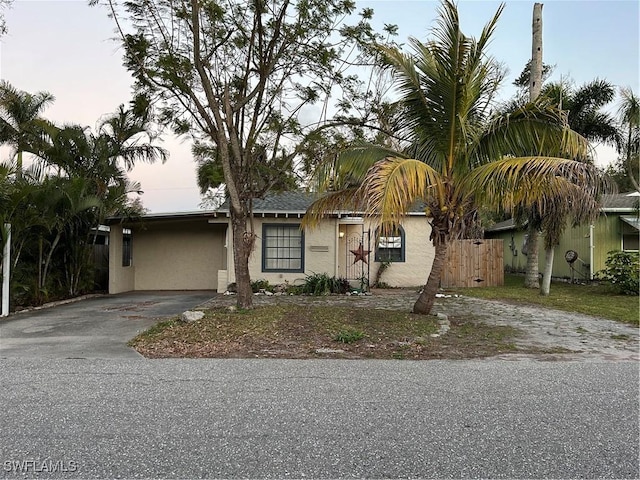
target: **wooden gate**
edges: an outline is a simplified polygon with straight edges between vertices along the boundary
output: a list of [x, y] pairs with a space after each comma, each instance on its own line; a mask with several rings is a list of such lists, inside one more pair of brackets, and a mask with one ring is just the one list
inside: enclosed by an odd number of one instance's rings
[[477, 240], [458, 240], [451, 243], [447, 252], [447, 256], [441, 277], [441, 287], [467, 287], [500, 286], [504, 284], [503, 239], [479, 239]]

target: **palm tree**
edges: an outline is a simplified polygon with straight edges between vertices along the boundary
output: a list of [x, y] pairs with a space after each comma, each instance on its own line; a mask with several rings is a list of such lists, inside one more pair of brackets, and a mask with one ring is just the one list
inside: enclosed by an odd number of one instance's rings
[[[545, 85], [540, 93], [543, 98], [566, 113], [569, 128], [582, 136], [591, 143], [618, 144], [618, 132], [614, 119], [607, 113], [600, 110], [613, 100], [615, 92], [613, 85], [604, 80], [596, 79], [577, 88], [567, 81], [556, 82]], [[544, 232], [545, 258], [545, 268], [540, 292], [543, 296], [549, 294], [554, 248], [571, 217], [570, 212], [562, 207], [563, 198], [555, 202], [546, 202], [544, 212], [537, 208], [529, 211], [526, 219], [529, 237], [527, 265], [525, 280], [525, 286], [532, 288], [539, 288], [538, 275], [538, 246], [537, 239], [540, 232]], [[587, 215], [573, 219], [573, 223], [586, 221], [595, 218], [598, 208], [596, 202], [585, 199], [585, 205], [590, 205], [592, 209]], [[588, 156], [585, 161], [593, 161]]]
[[620, 88], [620, 94], [621, 100], [619, 105], [618, 112], [622, 134], [625, 138], [622, 138], [618, 146], [618, 152], [623, 156], [622, 161], [628, 176], [635, 189], [640, 193], [640, 190], [637, 167], [638, 163], [638, 157], [640, 153], [640, 98], [629, 88]]
[[[503, 204], [511, 206], [517, 201], [533, 203], [532, 198], [541, 201], [560, 184], [552, 180], [561, 176], [569, 183], [584, 186], [592, 186], [596, 169], [586, 164], [566, 159], [586, 154], [587, 144], [583, 138], [566, 128], [566, 118], [556, 109], [543, 103], [530, 103], [509, 114], [493, 115], [492, 109], [497, 89], [503, 76], [500, 66], [485, 51], [503, 7], [499, 8], [477, 40], [461, 33], [456, 4], [445, 0], [439, 10], [440, 17], [433, 31], [435, 39], [426, 43], [410, 38], [413, 54], [405, 54], [395, 48], [379, 47], [389, 67], [393, 69], [401, 97], [398, 102], [403, 113], [401, 127], [407, 141], [407, 148], [399, 153], [380, 148], [361, 148], [340, 157], [333, 166], [332, 177], [327, 183], [341, 189], [322, 197], [306, 212], [305, 225], [313, 225], [326, 212], [341, 209], [348, 202], [379, 218], [383, 229], [395, 228], [408, 208], [420, 200], [425, 203], [431, 229], [431, 240], [435, 248], [435, 256], [427, 282], [413, 309], [414, 313], [428, 314], [433, 306], [449, 244], [462, 235], [479, 204], [479, 198], [503, 196]], [[517, 179], [515, 190], [504, 178]]]
[[54, 100], [53, 96], [46, 92], [39, 92], [35, 94], [31, 94], [16, 89], [6, 81], [0, 81], [0, 143], [8, 143], [15, 149], [16, 159], [16, 176], [21, 177], [23, 169], [23, 152], [39, 153], [46, 141], [45, 129], [50, 123], [40, 117], [41, 112]]
[[544, 86], [541, 94], [561, 109], [567, 112], [567, 121], [571, 129], [584, 137], [590, 142], [597, 142], [615, 146], [618, 138], [618, 134], [615, 119], [601, 109], [614, 100], [615, 92], [614, 86], [606, 80], [596, 79], [574, 89], [569, 82], [564, 81], [551, 83]]
[[152, 145], [153, 135], [148, 115], [136, 111], [134, 107], [127, 110], [121, 105], [116, 113], [107, 117], [99, 123], [96, 134], [89, 129], [76, 125], [68, 125], [61, 128], [52, 127], [48, 130], [51, 140], [50, 146], [40, 153], [48, 165], [58, 167], [59, 171], [71, 178], [84, 178], [92, 184], [92, 193], [102, 201], [100, 212], [99, 221], [104, 220], [104, 216], [116, 214], [118, 210], [127, 207], [127, 193], [140, 190], [139, 184], [134, 190], [127, 177], [127, 171], [132, 169], [137, 161], [152, 163], [158, 160], [165, 162], [168, 153], [160, 147]]
[[139, 96], [131, 101], [130, 108], [126, 109], [124, 105], [120, 105], [115, 113], [108, 116], [99, 123], [97, 136], [94, 141], [102, 150], [100, 154], [114, 163], [122, 163], [122, 167], [129, 171], [140, 161], [148, 163], [154, 163], [159, 160], [164, 163], [167, 157], [167, 152], [162, 148], [152, 144], [156, 137], [146, 101]]
[[540, 289], [541, 295], [549, 295], [552, 269], [555, 247], [559, 244], [561, 236], [568, 224], [575, 226], [587, 222], [592, 222], [600, 212], [599, 193], [611, 191], [610, 183], [606, 176], [601, 176], [596, 168], [589, 164], [584, 163], [582, 168], [574, 162], [568, 169], [565, 162], [557, 162], [554, 174], [533, 182], [528, 180], [525, 173], [518, 170], [523, 163], [510, 159], [504, 159], [476, 168], [469, 179], [474, 182], [479, 190], [476, 198], [486, 206], [496, 210], [512, 211], [518, 223], [535, 221], [534, 225], [537, 230], [544, 231], [545, 265], [543, 280]]

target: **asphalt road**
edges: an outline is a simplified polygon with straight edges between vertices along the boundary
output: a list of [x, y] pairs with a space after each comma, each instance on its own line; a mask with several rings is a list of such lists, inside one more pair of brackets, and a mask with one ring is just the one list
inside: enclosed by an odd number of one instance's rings
[[217, 360], [128, 360], [38, 360], [26, 358], [0, 359], [0, 476], [7, 478], [363, 478], [639, 478], [639, 362], [546, 362], [529, 359], [461, 361]]

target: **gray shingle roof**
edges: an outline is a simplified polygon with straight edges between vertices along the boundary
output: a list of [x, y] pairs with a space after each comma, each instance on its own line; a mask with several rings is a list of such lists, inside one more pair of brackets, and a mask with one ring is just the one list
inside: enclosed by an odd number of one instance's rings
[[[262, 199], [254, 199], [253, 206], [254, 213], [306, 213], [307, 208], [317, 199], [323, 195], [321, 194], [312, 192], [296, 191], [269, 194]], [[409, 211], [412, 213], [424, 212], [424, 206], [421, 204], [413, 206]], [[229, 206], [228, 201], [226, 201], [218, 210], [222, 212], [229, 212]]]
[[[254, 213], [295, 213], [306, 212], [307, 209], [318, 196], [318, 194], [300, 191], [290, 191], [270, 194], [261, 199], [257, 198], [253, 200], [253, 209]], [[228, 199], [219, 207], [218, 211], [225, 212], [229, 212], [229, 203]]]
[[254, 212], [276, 213], [277, 212], [305, 212], [310, 205], [319, 197], [318, 194], [306, 192], [294, 192], [286, 192], [271, 194], [262, 199], [255, 199], [253, 207]]
[[640, 200], [640, 196], [635, 192], [630, 193], [612, 194], [603, 195], [602, 202], [602, 209], [610, 211], [618, 209], [631, 209], [636, 208]]

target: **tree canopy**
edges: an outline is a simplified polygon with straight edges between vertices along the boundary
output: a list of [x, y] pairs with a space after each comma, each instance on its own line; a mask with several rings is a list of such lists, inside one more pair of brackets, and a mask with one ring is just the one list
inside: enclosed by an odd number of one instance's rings
[[292, 2], [288, 0], [246, 0], [234, 1], [192, 0], [178, 3], [167, 0], [131, 0], [121, 4], [115, 0], [92, 0], [92, 4], [106, 5], [117, 26], [125, 53], [125, 67], [135, 76], [137, 93], [147, 96], [158, 111], [157, 120], [162, 124], [171, 126], [176, 133], [188, 135], [197, 142], [200, 153], [208, 153], [209, 166], [202, 173], [212, 173], [214, 182], [224, 181], [231, 213], [233, 236], [234, 267], [238, 292], [238, 306], [248, 309], [252, 304], [248, 262], [255, 240], [251, 219], [252, 200], [278, 187], [309, 139], [319, 131], [344, 122], [362, 123], [353, 107], [356, 100], [363, 99], [362, 82], [350, 69], [377, 36], [368, 23], [374, 11], [364, 8], [355, 24], [344, 23], [355, 16], [355, 2], [351, 0], [307, 0]]

